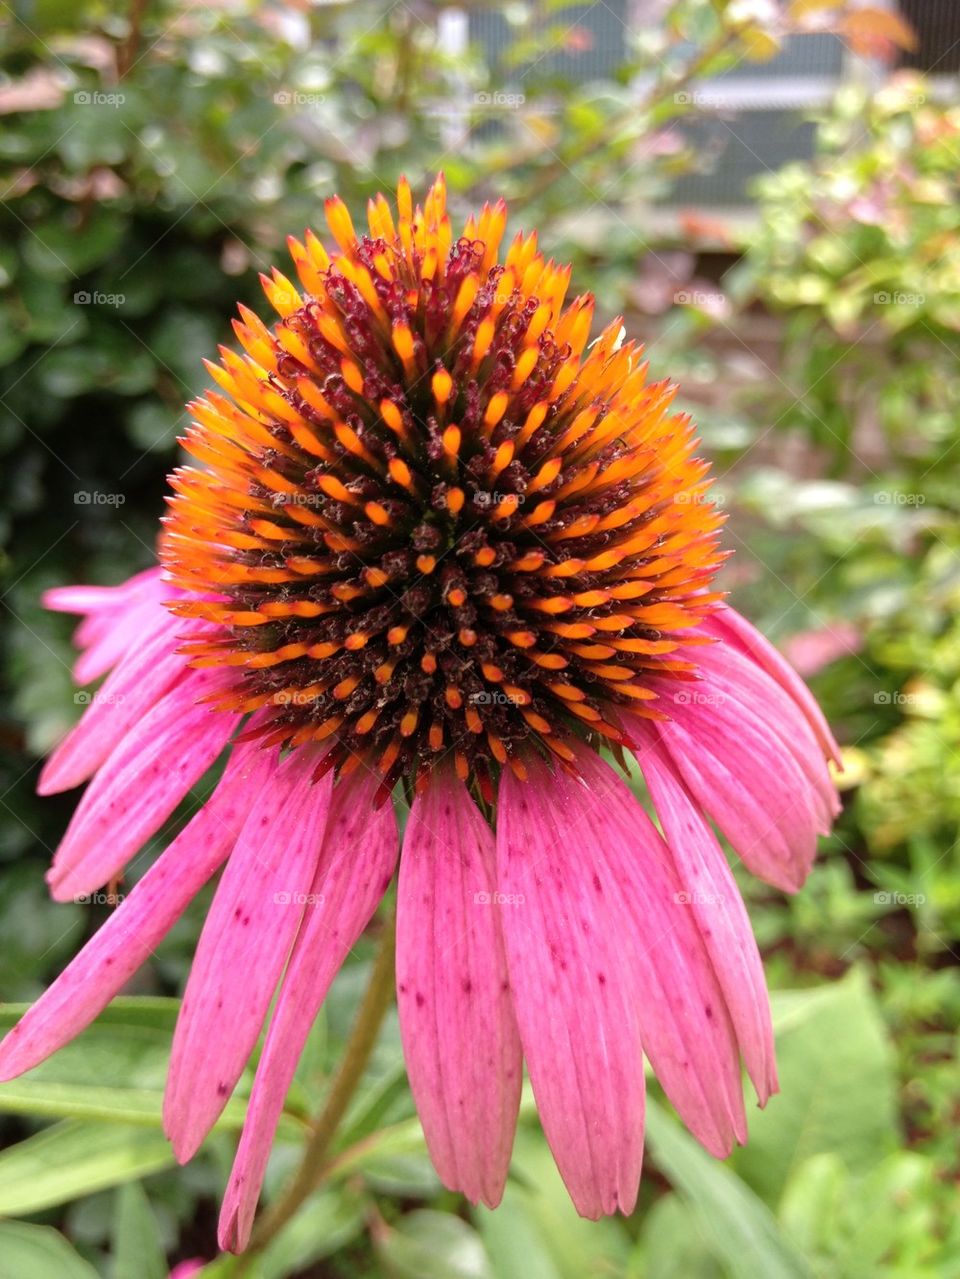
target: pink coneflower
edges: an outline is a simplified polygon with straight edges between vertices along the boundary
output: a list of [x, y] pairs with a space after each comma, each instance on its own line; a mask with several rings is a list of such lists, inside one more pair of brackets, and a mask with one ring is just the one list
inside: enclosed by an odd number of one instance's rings
[[[271, 330], [246, 308], [235, 329], [246, 356], [226, 351], [184, 447], [205, 466], [176, 471], [159, 567], [116, 587], [54, 590], [49, 606], [81, 614], [79, 678], [109, 677], [41, 775], [44, 794], [90, 782], [48, 873], [54, 898], [67, 901], [115, 878], [220, 756], [228, 758], [213, 794], [81, 953], [10, 1034], [0, 1051], [5, 1078], [32, 1067], [87, 1025], [140, 966], [205, 882], [224, 867], [199, 943], [174, 1038], [164, 1117], [178, 1160], [192, 1157], [231, 1096], [277, 995], [220, 1221], [223, 1247], [245, 1247], [278, 1117], [302, 1046], [331, 982], [392, 881], [400, 849], [391, 795], [401, 788], [412, 805], [399, 863], [396, 954], [399, 1015], [409, 1077], [430, 1152], [443, 1181], [475, 1202], [498, 1203], [507, 1173], [525, 1061], [548, 1142], [577, 1209], [588, 1218], [635, 1206], [645, 1125], [643, 1053], [691, 1132], [718, 1157], [746, 1138], [740, 1057], [763, 1104], [777, 1086], [767, 996], [749, 921], [711, 821], [755, 874], [788, 892], [801, 885], [838, 804], [825, 761], [836, 749], [812, 697], [772, 647], [708, 587], [719, 563], [717, 515], [687, 416], [670, 412], [674, 386], [647, 383], [638, 352], [613, 323], [588, 347], [593, 300], [584, 295], [563, 308], [570, 271], [542, 259], [533, 236], [518, 236], [498, 265], [505, 209], [485, 207], [454, 240], [439, 179], [420, 210], [401, 181], [396, 222], [383, 196], [369, 204], [369, 234], [357, 235], [341, 201], [327, 202], [333, 255], [311, 234], [290, 246], [305, 293], [277, 272], [264, 289], [281, 317]], [[660, 828], [599, 748], [639, 764]]]

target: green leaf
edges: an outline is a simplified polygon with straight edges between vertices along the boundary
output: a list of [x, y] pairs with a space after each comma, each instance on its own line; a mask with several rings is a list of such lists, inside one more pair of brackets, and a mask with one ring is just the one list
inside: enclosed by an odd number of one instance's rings
[[257, 1260], [255, 1279], [283, 1279], [292, 1274], [304, 1271], [315, 1263], [345, 1248], [362, 1233], [365, 1225], [364, 1199], [356, 1193], [342, 1188], [326, 1188], [310, 1198]]
[[113, 1279], [166, 1279], [168, 1272], [165, 1255], [161, 1242], [158, 1226], [146, 1194], [139, 1183], [131, 1182], [117, 1190], [113, 1240]]
[[477, 1225], [498, 1279], [560, 1279], [561, 1273], [553, 1259], [540, 1230], [524, 1204], [517, 1197], [509, 1196], [493, 1211], [477, 1211], [476, 1216]]
[[475, 1230], [456, 1216], [431, 1210], [421, 1210], [403, 1216], [396, 1228], [385, 1231], [377, 1241], [377, 1249], [383, 1261], [386, 1273], [395, 1279], [494, 1279], [494, 1272], [479, 1236]]
[[647, 1101], [647, 1140], [651, 1158], [690, 1206], [707, 1240], [734, 1279], [755, 1279], [760, 1274], [766, 1279], [811, 1279], [812, 1273], [804, 1260], [789, 1241], [784, 1238], [770, 1210], [732, 1170], [709, 1155], [655, 1104]]
[[496, 1248], [497, 1228], [495, 1218], [504, 1211], [525, 1218], [524, 1232], [540, 1242], [538, 1264], [543, 1267], [547, 1257], [560, 1279], [605, 1279], [609, 1275], [623, 1273], [631, 1246], [622, 1221], [612, 1218], [591, 1222], [583, 1219], [576, 1212], [541, 1133], [523, 1124], [517, 1133], [511, 1172], [502, 1203], [495, 1211], [477, 1207], [472, 1213], [483, 1238], [491, 1231], [492, 1248]]
[[62, 1236], [50, 1227], [18, 1222], [2, 1221], [0, 1225], [0, 1279], [92, 1279], [100, 1279], [93, 1267], [81, 1257]]
[[892, 1051], [866, 977], [855, 970], [841, 982], [809, 991], [784, 993], [773, 998], [780, 1091], [764, 1109], [751, 1115], [749, 1143], [734, 1158], [734, 1167], [769, 1203], [776, 1203], [793, 1169], [814, 1154], [837, 1150], [852, 1171], [867, 1171], [888, 1153], [897, 1143], [896, 1084]]
[[631, 1257], [626, 1279], [697, 1279], [722, 1279], [724, 1270], [700, 1227], [696, 1214], [689, 1204], [675, 1192], [660, 1197], [641, 1217], [641, 1238]]
[[[0, 1085], [0, 1112], [141, 1126], [162, 1129], [162, 1106], [171, 1040], [180, 1003], [176, 999], [137, 997], [116, 998], [88, 1029], [46, 1061], [19, 1078]], [[239, 1130], [246, 1114], [246, 1096], [231, 1097], [217, 1125], [220, 1129]], [[0, 1008], [0, 1034], [13, 1025], [28, 1005], [5, 1005]], [[288, 1115], [281, 1119], [279, 1136], [296, 1140], [302, 1133], [302, 1126]], [[249, 1072], [239, 1086], [242, 1095], [249, 1087]]]
[[0, 1153], [0, 1214], [13, 1216], [27, 1214], [146, 1175], [172, 1164], [175, 1158], [164, 1135], [128, 1126], [105, 1126], [68, 1120], [48, 1128]]

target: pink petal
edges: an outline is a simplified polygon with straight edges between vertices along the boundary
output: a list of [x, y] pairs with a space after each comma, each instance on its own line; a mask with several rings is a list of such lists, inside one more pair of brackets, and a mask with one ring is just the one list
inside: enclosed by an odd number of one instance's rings
[[224, 776], [208, 801], [40, 999], [25, 1014], [0, 1045], [0, 1079], [11, 1079], [38, 1064], [73, 1038], [96, 1017], [151, 954], [194, 897], [227, 856], [255, 798], [275, 766], [267, 752], [245, 744], [233, 750]]
[[757, 1091], [761, 1106], [778, 1090], [770, 1009], [762, 963], [744, 903], [719, 845], [668, 758], [652, 748], [641, 755], [642, 769], [683, 889], [684, 903], [695, 919], [719, 983], [750, 1076]]
[[346, 778], [335, 787], [320, 860], [257, 1069], [248, 1112], [222, 1208], [219, 1233], [220, 1248], [240, 1252], [246, 1247], [277, 1123], [306, 1038], [336, 973], [375, 911], [393, 875], [397, 854], [397, 828], [392, 806], [372, 807], [381, 779], [364, 771], [362, 778]]
[[559, 788], [544, 766], [531, 762], [529, 782], [521, 783], [506, 769], [500, 781], [497, 844], [499, 899], [490, 908], [499, 910], [523, 1051], [547, 1140], [578, 1213], [593, 1219], [618, 1209], [628, 1214], [636, 1202], [642, 1158], [644, 1114], [644, 1083], [636, 992], [629, 960], [633, 947], [619, 885], [612, 875], [598, 831], [599, 816], [588, 792], [576, 795], [571, 785]]
[[[758, 732], [767, 734], [800, 769], [809, 787], [811, 807], [818, 813], [820, 834], [827, 834], [840, 807], [836, 788], [831, 778], [822, 749], [808, 721], [794, 700], [759, 666], [729, 643], [719, 642], [698, 650], [697, 660], [711, 696], [731, 702], [731, 712], [742, 721], [749, 720]], [[690, 687], [694, 695], [702, 685], [696, 684]]]
[[50, 588], [42, 595], [42, 603], [47, 610], [81, 614], [93, 614], [116, 609], [122, 607], [131, 600], [158, 593], [161, 589], [162, 579], [162, 568], [152, 567], [133, 576], [117, 586], [105, 587], [82, 585]]
[[142, 635], [152, 633], [162, 610], [161, 604], [152, 602], [133, 604], [117, 616], [110, 615], [96, 619], [97, 625], [88, 625], [95, 619], [89, 619], [79, 627], [74, 639], [82, 643], [83, 650], [75, 662], [72, 673], [76, 683], [83, 685], [96, 681], [115, 666], [131, 649], [136, 647]]
[[840, 749], [819, 706], [802, 679], [764, 635], [755, 628], [733, 608], [723, 606], [705, 622], [705, 629], [735, 645], [746, 654], [789, 694], [806, 718], [825, 755], [839, 764], [841, 759]]
[[167, 615], [162, 602], [181, 594], [166, 581], [160, 568], [153, 568], [136, 575], [120, 585], [108, 588], [85, 586], [56, 588], [43, 594], [43, 604], [50, 610], [86, 614], [76, 632], [73, 641], [84, 651], [78, 659], [73, 672], [77, 682], [83, 684], [99, 678], [131, 649], [137, 647], [144, 633], [152, 633], [161, 617]]
[[101, 688], [91, 696], [91, 703], [80, 721], [54, 750], [44, 766], [37, 789], [40, 794], [47, 795], [70, 789], [89, 779], [121, 741], [177, 681], [188, 673], [185, 659], [175, 653], [184, 624], [178, 619], [161, 617], [156, 631], [147, 640], [128, 652], [107, 678]]
[[582, 782], [561, 774], [554, 782], [555, 802], [563, 813], [574, 815], [575, 828], [570, 835], [583, 848], [598, 849], [593, 860], [606, 863], [606, 881], [597, 892], [611, 884], [628, 917], [631, 948], [627, 949], [638, 1009], [643, 1048], [665, 1092], [692, 1133], [714, 1155], [725, 1158], [735, 1143], [747, 1139], [737, 1041], [723, 995], [697, 922], [684, 899], [686, 886], [680, 879], [668, 849], [632, 791], [595, 752], [582, 747], [576, 763]]
[[319, 760], [315, 749], [300, 747], [281, 764], [271, 784], [258, 794], [228, 861], [199, 940], [176, 1027], [164, 1106], [164, 1125], [180, 1163], [193, 1156], [226, 1104], [255, 1044], [295, 936], [318, 861], [330, 804], [331, 777], [314, 784], [310, 778]]
[[47, 877], [54, 899], [63, 901], [94, 891], [120, 869], [164, 823], [189, 790], [218, 757], [239, 720], [237, 715], [214, 711], [196, 701], [213, 690], [223, 678], [219, 671], [191, 671], [146, 714], [111, 754], [85, 791], [56, 854]]
[[654, 728], [648, 720], [635, 728], [637, 742], [660, 741], [678, 766], [691, 793], [722, 830], [746, 865], [760, 877], [787, 891], [796, 891], [810, 871], [816, 852], [817, 834], [828, 831], [840, 804], [821, 749], [807, 716], [788, 692], [735, 643], [723, 639], [697, 649], [701, 680], [662, 686], [662, 706], [672, 718]]
[[439, 775], [414, 803], [405, 835], [398, 887], [397, 982], [400, 1025], [410, 1083], [432, 1159], [443, 1182], [469, 1199], [495, 1208], [501, 1199], [508, 1170], [519, 1103], [522, 1074], [521, 1050], [511, 999], [496, 890], [496, 864], [493, 834], [462, 783], [451, 775]]

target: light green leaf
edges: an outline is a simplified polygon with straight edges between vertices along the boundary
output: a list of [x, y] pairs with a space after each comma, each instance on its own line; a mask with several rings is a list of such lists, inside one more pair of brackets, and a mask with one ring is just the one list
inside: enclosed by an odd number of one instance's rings
[[[177, 999], [129, 997], [114, 1000], [88, 1029], [26, 1075], [0, 1085], [0, 1112], [138, 1126], [162, 1129], [162, 1103], [173, 1031], [179, 1009]], [[249, 1070], [217, 1123], [220, 1129], [239, 1130], [245, 1118], [250, 1077]], [[5, 1005], [0, 1008], [0, 1034], [14, 1024], [28, 1005]], [[299, 1139], [303, 1126], [290, 1116], [283, 1116], [278, 1132], [281, 1138]]]
[[43, 1130], [0, 1154], [0, 1214], [13, 1216], [26, 1214], [141, 1177], [172, 1164], [175, 1158], [164, 1135], [129, 1126], [89, 1124], [68, 1120]]
[[560, 1273], [536, 1223], [524, 1205], [517, 1197], [509, 1196], [494, 1211], [478, 1210], [475, 1215], [476, 1223], [493, 1265], [497, 1279], [560, 1279]]
[[626, 1279], [722, 1279], [724, 1270], [701, 1230], [696, 1214], [689, 1204], [675, 1192], [660, 1197], [641, 1217], [641, 1238], [631, 1256]]
[[555, 1271], [563, 1279], [604, 1279], [625, 1269], [630, 1250], [630, 1242], [622, 1222], [614, 1217], [591, 1223], [578, 1215], [562, 1182], [551, 1154], [540, 1132], [522, 1124], [517, 1133], [510, 1177], [501, 1206], [492, 1212], [478, 1207], [473, 1215], [482, 1236], [486, 1239], [492, 1218], [504, 1211], [522, 1215], [529, 1224], [529, 1233], [539, 1240]]
[[494, 1273], [479, 1236], [472, 1228], [455, 1215], [423, 1209], [403, 1216], [396, 1228], [386, 1231], [376, 1244], [387, 1274], [393, 1279], [494, 1279]]
[[310, 1198], [258, 1259], [255, 1279], [284, 1279], [291, 1274], [298, 1273], [346, 1247], [361, 1234], [365, 1225], [364, 1200], [357, 1194], [339, 1187], [324, 1189]]
[[99, 1279], [96, 1270], [78, 1254], [62, 1236], [50, 1227], [18, 1222], [2, 1221], [0, 1225], [0, 1279], [92, 1279]]
[[139, 1183], [131, 1182], [117, 1190], [113, 1240], [113, 1279], [166, 1279], [168, 1270], [156, 1220], [145, 1192]]
[[776, 1203], [793, 1168], [815, 1154], [837, 1150], [852, 1171], [866, 1171], [893, 1149], [897, 1138], [895, 1071], [891, 1048], [865, 976], [855, 970], [844, 981], [808, 991], [784, 993], [773, 998], [780, 1093], [772, 1098], [765, 1109], [750, 1115], [750, 1142], [735, 1156], [734, 1165], [742, 1176], [767, 1202]]
[[647, 1119], [647, 1140], [651, 1158], [690, 1206], [705, 1236], [733, 1279], [755, 1279], [760, 1274], [766, 1279], [811, 1279], [812, 1273], [799, 1253], [782, 1234], [770, 1210], [732, 1170], [709, 1155], [655, 1104], [648, 1102]]

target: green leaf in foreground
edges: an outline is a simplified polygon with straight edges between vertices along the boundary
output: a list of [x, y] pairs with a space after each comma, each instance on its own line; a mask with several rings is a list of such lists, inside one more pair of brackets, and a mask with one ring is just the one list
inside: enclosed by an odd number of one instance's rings
[[496, 1279], [480, 1238], [474, 1229], [456, 1216], [431, 1210], [421, 1210], [404, 1215], [395, 1228], [385, 1228], [377, 1241], [377, 1248], [387, 1274], [394, 1279]]
[[647, 1122], [647, 1142], [651, 1159], [690, 1206], [706, 1238], [730, 1275], [738, 1279], [812, 1279], [812, 1272], [792, 1244], [783, 1237], [775, 1219], [765, 1204], [729, 1167], [714, 1159], [656, 1105], [648, 1101]]
[[734, 1158], [734, 1167], [768, 1203], [776, 1204], [793, 1169], [813, 1155], [837, 1150], [851, 1172], [866, 1172], [897, 1145], [896, 1086], [893, 1053], [866, 977], [855, 969], [842, 981], [807, 991], [786, 992], [773, 998], [780, 1091], [762, 1111], [751, 1112], [749, 1142]]
[[100, 1279], [93, 1267], [81, 1257], [61, 1235], [49, 1227], [18, 1222], [0, 1221], [0, 1279], [92, 1279]]
[[114, 1219], [113, 1244], [114, 1261], [112, 1279], [166, 1279], [168, 1270], [156, 1220], [144, 1189], [135, 1181], [122, 1186], [116, 1193], [116, 1209]]
[[[0, 1085], [0, 1112], [162, 1129], [162, 1105], [171, 1043], [180, 1001], [153, 997], [122, 997], [113, 1001], [90, 1027], [48, 1059], [23, 1076]], [[248, 1070], [238, 1087], [238, 1094], [229, 1100], [217, 1124], [221, 1129], [240, 1130], [245, 1116], [251, 1075]], [[0, 1008], [0, 1035], [13, 1025], [29, 1005], [5, 1005]], [[302, 1125], [290, 1116], [281, 1117], [279, 1136], [296, 1140], [302, 1135]]]
[[0, 1153], [0, 1214], [7, 1216], [23, 1215], [144, 1176], [172, 1164], [174, 1159], [171, 1147], [163, 1135], [131, 1126], [91, 1124], [68, 1120], [51, 1126]]

